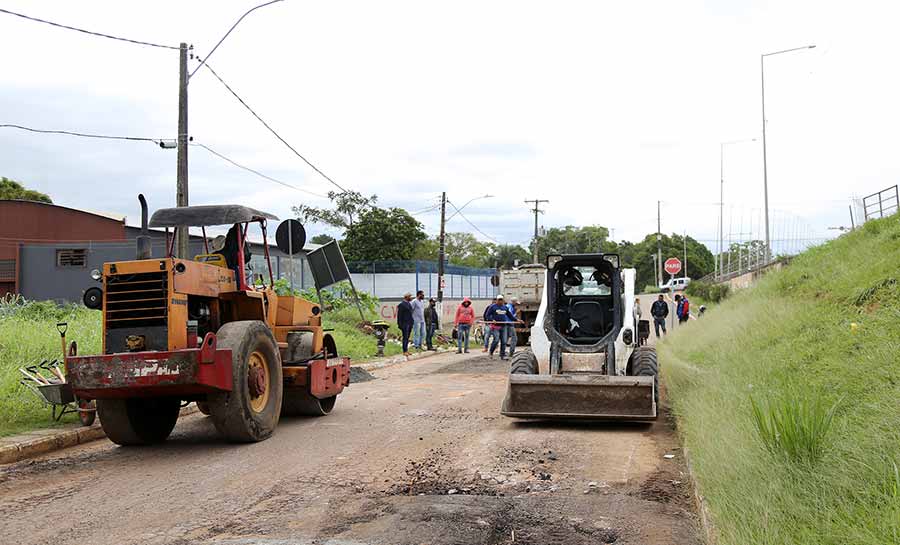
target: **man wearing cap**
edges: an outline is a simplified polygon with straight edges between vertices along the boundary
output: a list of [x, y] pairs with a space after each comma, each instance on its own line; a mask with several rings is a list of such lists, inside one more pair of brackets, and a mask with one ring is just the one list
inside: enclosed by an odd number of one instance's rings
[[413, 317], [411, 304], [412, 294], [408, 292], [404, 294], [403, 299], [399, 304], [397, 310], [397, 323], [402, 335], [402, 348], [404, 356], [409, 356], [408, 348], [410, 336], [413, 326]]
[[495, 302], [489, 306], [485, 313], [486, 322], [489, 327], [491, 341], [489, 351], [491, 360], [498, 344], [500, 345], [500, 357], [502, 361], [506, 359], [506, 339], [508, 316], [509, 312], [504, 299], [503, 295], [498, 295]]
[[516, 297], [512, 297], [509, 303], [506, 305], [509, 312], [507, 316], [508, 322], [506, 336], [507, 338], [508, 354], [511, 359], [514, 354], [517, 344], [517, 336], [515, 328], [518, 323], [518, 312], [519, 302]]

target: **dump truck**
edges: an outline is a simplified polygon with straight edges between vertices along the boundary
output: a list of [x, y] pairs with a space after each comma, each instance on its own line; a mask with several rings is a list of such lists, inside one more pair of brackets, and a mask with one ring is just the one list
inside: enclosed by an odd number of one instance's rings
[[641, 320], [636, 324], [633, 312], [635, 269], [620, 267], [619, 256], [615, 254], [548, 255], [543, 297], [531, 335], [531, 349], [516, 353], [510, 363], [508, 389], [501, 408], [502, 415], [516, 418], [650, 421], [656, 419], [659, 401], [658, 362], [655, 349], [642, 343], [649, 332], [649, 321]]
[[544, 264], [528, 264], [509, 270], [501, 271], [500, 278], [500, 292], [506, 297], [506, 301], [510, 301], [514, 298], [518, 300], [518, 305], [517, 317], [520, 322], [516, 324], [515, 328], [518, 345], [523, 346], [529, 343], [531, 329], [536, 320], [542, 298], [546, 268]]
[[[141, 195], [142, 233], [137, 239], [136, 260], [108, 262], [91, 274], [100, 284], [84, 302], [102, 312], [102, 354], [78, 355], [76, 341], [71, 343], [65, 362], [67, 380], [78, 399], [96, 400], [98, 418], [108, 438], [119, 445], [140, 445], [164, 442], [174, 427], [183, 403], [194, 402], [209, 416], [219, 433], [230, 442], [262, 441], [272, 435], [281, 416], [324, 415], [332, 411], [337, 397], [349, 383], [349, 359], [339, 357], [335, 340], [322, 326], [322, 306], [296, 296], [277, 295], [267, 242], [267, 222], [277, 217], [242, 205], [192, 206], [157, 210], [149, 221], [149, 226], [167, 229], [166, 255], [152, 257], [146, 202]], [[175, 257], [175, 243], [179, 231], [198, 226], [203, 232], [204, 252], [191, 258]], [[266, 270], [251, 277], [248, 235], [251, 225], [260, 227]], [[218, 237], [219, 247], [211, 249], [206, 227], [231, 226], [224, 237]], [[301, 232], [295, 233], [292, 246], [281, 248], [279, 227], [279, 248], [291, 255], [303, 245]], [[300, 224], [289, 219], [289, 230]]]

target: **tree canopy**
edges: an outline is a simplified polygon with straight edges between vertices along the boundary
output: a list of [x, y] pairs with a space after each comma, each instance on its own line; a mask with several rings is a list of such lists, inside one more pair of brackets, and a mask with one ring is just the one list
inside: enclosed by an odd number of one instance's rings
[[607, 228], [597, 225], [580, 227], [570, 226], [549, 229], [544, 236], [540, 237], [538, 243], [538, 254], [540, 262], [544, 262], [548, 254], [597, 253], [603, 251], [612, 251], [614, 244], [608, 242], [609, 232]]
[[331, 190], [327, 196], [334, 204], [334, 208], [316, 207], [301, 204], [293, 207], [293, 211], [302, 221], [326, 224], [332, 226], [347, 229], [354, 225], [355, 221], [367, 210], [375, 206], [377, 195], [366, 196], [356, 191], [348, 191], [340, 193]]
[[48, 203], [52, 203], [51, 198], [46, 194], [33, 190], [27, 189], [20, 183], [2, 176], [0, 179], [0, 200], [27, 200]]
[[319, 234], [312, 237], [308, 242], [315, 244], [325, 244], [335, 239], [333, 236], [325, 234]]
[[362, 212], [354, 223], [346, 229], [344, 239], [340, 245], [348, 261], [398, 260], [408, 260], [413, 258], [418, 244], [427, 238], [422, 225], [404, 210], [399, 208], [386, 209], [374, 207]]

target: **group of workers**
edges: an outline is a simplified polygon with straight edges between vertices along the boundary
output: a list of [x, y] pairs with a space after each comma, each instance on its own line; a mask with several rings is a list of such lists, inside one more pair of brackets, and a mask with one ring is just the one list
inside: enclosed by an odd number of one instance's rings
[[[663, 335], [667, 335], [666, 324], [666, 319], [669, 314], [669, 305], [664, 294], [659, 294], [658, 299], [652, 303], [650, 312], [653, 319], [655, 334], [658, 339], [660, 336], [660, 329], [662, 329]], [[679, 323], [685, 323], [691, 318], [690, 307], [690, 303], [686, 295], [676, 294], [674, 297], [676, 308], [676, 313]], [[639, 320], [641, 315], [640, 306], [640, 300], [635, 298], [635, 319]], [[701, 306], [700, 312], [703, 313], [705, 307]]]
[[440, 318], [436, 306], [435, 298], [430, 298], [426, 305], [424, 291], [418, 290], [414, 299], [411, 293], [407, 292], [398, 306], [397, 313], [397, 323], [401, 332], [403, 355], [410, 356], [409, 345], [412, 336], [412, 345], [418, 350], [423, 350], [423, 340], [427, 350], [434, 351], [433, 340], [435, 332], [440, 328]]
[[[410, 356], [409, 348], [410, 340], [415, 349], [422, 350], [423, 339], [427, 350], [434, 350], [433, 341], [435, 333], [440, 327], [440, 319], [435, 299], [431, 298], [426, 305], [424, 292], [419, 290], [414, 299], [411, 293], [406, 293], [397, 308], [397, 323], [401, 333], [403, 355]], [[514, 298], [507, 304], [503, 295], [498, 295], [486, 309], [483, 316], [485, 330], [483, 351], [493, 358], [498, 346], [501, 360], [505, 360], [514, 354], [517, 342], [515, 325], [521, 322], [517, 319], [518, 301]], [[471, 299], [466, 297], [457, 308], [454, 321], [455, 335], [457, 341], [458, 353], [468, 353], [471, 333], [475, 323], [475, 314]]]

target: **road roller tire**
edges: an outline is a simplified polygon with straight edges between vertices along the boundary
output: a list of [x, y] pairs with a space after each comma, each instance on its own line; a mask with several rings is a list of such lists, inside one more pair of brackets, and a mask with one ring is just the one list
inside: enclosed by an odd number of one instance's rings
[[333, 396], [319, 400], [300, 387], [295, 389], [287, 389], [285, 392], [282, 407], [282, 416], [323, 416], [329, 414], [333, 408], [336, 402], [337, 396]]
[[103, 429], [110, 441], [123, 446], [131, 446], [161, 443], [169, 436], [175, 425], [180, 412], [180, 400], [176, 398], [133, 398], [129, 399], [100, 399], [96, 401], [98, 415]]
[[264, 440], [271, 436], [277, 426], [281, 412], [283, 389], [280, 352], [270, 329], [260, 320], [228, 322], [216, 332], [218, 348], [232, 350], [232, 391], [210, 394], [207, 400], [211, 418], [217, 430], [226, 440], [236, 442], [256, 442]]

